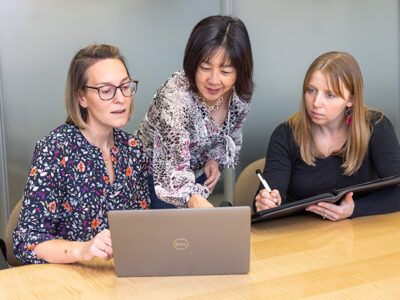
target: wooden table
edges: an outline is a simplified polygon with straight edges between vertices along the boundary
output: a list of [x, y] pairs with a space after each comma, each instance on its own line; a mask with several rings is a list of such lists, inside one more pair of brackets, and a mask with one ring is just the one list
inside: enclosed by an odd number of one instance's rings
[[391, 214], [346, 220], [335, 223], [310, 215], [304, 215], [269, 221], [253, 225], [251, 237], [251, 269], [248, 275], [197, 276], [179, 277], [155, 277], [119, 278], [115, 275], [112, 262], [107, 263], [96, 261], [87, 265], [30, 265], [0, 271], [0, 299], [58, 299], [65, 298], [106, 299], [123, 299], [127, 298], [146, 299], [194, 299], [270, 299], [316, 298], [333, 299], [400, 299], [400, 212]]

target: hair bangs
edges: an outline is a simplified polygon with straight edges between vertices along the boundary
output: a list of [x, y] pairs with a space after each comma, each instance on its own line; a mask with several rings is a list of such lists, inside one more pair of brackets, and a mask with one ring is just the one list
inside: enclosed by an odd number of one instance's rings
[[224, 66], [233, 64], [232, 63], [232, 62], [228, 49], [221, 45], [215, 45], [206, 50], [200, 62], [205, 62], [209, 63], [212, 59], [215, 56], [220, 53], [224, 54], [223, 55], [222, 64]]
[[342, 74], [336, 70], [332, 68], [326, 68], [321, 70], [323, 73], [326, 79], [326, 83], [330, 91], [332, 91], [336, 96], [340, 96], [342, 98], [346, 100], [345, 97], [344, 89], [347, 89], [352, 95], [353, 93], [353, 89], [349, 83], [347, 79], [345, 74]]

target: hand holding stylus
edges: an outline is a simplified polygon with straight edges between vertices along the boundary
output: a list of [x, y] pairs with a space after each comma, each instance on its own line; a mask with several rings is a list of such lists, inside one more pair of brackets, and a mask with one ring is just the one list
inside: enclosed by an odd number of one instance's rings
[[273, 208], [279, 206], [281, 203], [281, 198], [278, 190], [274, 189], [272, 191], [267, 182], [261, 174], [261, 171], [257, 168], [256, 173], [261, 182], [264, 187], [264, 189], [260, 190], [258, 194], [255, 199], [256, 201], [255, 205], [256, 207], [257, 212], [260, 211], [267, 209]]

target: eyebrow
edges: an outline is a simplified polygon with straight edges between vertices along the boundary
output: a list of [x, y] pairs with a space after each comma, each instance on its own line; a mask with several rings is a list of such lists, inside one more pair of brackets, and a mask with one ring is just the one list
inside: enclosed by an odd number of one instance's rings
[[[114, 85], [113, 83], [109, 82], [100, 82], [95, 85]], [[120, 84], [125, 81], [131, 78], [128, 77], [130, 76], [128, 76], [124, 77], [122, 80], [121, 78]]]
[[315, 89], [317, 88], [313, 85], [309, 83], [305, 86], [308, 88], [309, 87], [311, 87]]
[[[231, 64], [221, 64], [220, 67], [233, 67], [231, 68], [235, 67]], [[208, 61], [203, 61], [200, 63], [204, 63], [209, 65], [212, 64]]]
[[[329, 89], [329, 86], [328, 89], [322, 89], [323, 90], [322, 91], [335, 94], [336, 95], [337, 95], [339, 94], [332, 89]], [[312, 88], [316, 90], [320, 90], [322, 90], [317, 88], [313, 85], [309, 83], [308, 82], [307, 88], [311, 87]]]

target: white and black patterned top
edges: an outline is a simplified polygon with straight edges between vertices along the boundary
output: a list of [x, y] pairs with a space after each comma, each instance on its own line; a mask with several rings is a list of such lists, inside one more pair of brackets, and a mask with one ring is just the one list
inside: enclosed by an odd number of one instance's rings
[[234, 91], [229, 106], [228, 115], [221, 128], [217, 129], [215, 122], [211, 117], [208, 111], [198, 99], [198, 95], [190, 89], [188, 80], [183, 70], [173, 74], [158, 90], [148, 111], [135, 133], [143, 142], [147, 149], [147, 154], [150, 160], [150, 168], [154, 175], [154, 183], [157, 196], [162, 200], [178, 207], [185, 207], [192, 194], [199, 194], [206, 198], [210, 195], [207, 186], [195, 183], [195, 179], [207, 161], [212, 160], [218, 161], [220, 169], [238, 164], [239, 149], [242, 145], [242, 127], [249, 110], [249, 102], [242, 101]]

